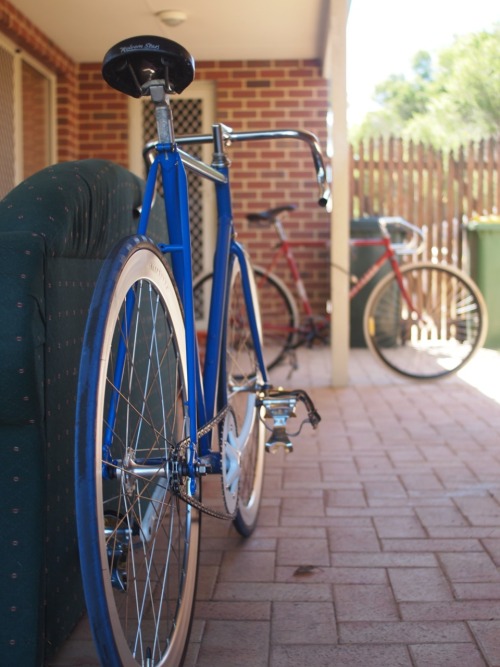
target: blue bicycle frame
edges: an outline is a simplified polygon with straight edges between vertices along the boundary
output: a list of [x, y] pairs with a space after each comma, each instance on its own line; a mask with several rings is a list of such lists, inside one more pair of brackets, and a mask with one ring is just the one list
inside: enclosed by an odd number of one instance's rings
[[[211, 436], [205, 436], [198, 442], [198, 429], [211, 419], [227, 404], [224, 349], [230, 272], [234, 260], [239, 262], [243, 291], [254, 348], [263, 383], [262, 388], [269, 388], [255, 311], [247, 260], [242, 247], [234, 240], [229, 175], [229, 164], [224, 151], [225, 127], [220, 124], [213, 125], [213, 135], [182, 136], [177, 143], [188, 144], [212, 143], [214, 148], [212, 166], [207, 165], [181, 150], [173, 137], [173, 129], [167, 105], [162, 103], [155, 111], [161, 142], [146, 146], [144, 153], [149, 166], [144, 198], [138, 229], [138, 234], [147, 235], [149, 216], [153, 203], [159, 167], [164, 191], [168, 196], [164, 199], [169, 243], [159, 243], [160, 250], [171, 257], [173, 272], [185, 315], [188, 391], [186, 412], [189, 422], [189, 438], [191, 444], [188, 457], [188, 471], [194, 491], [196, 473], [195, 464], [199, 458], [210, 454], [212, 473], [221, 473], [220, 455], [211, 451]], [[185, 166], [215, 184], [216, 192], [218, 226], [213, 271], [213, 281], [208, 324], [204, 373], [201, 377], [198, 354], [194, 313], [193, 283], [187, 181]], [[291, 138], [306, 142], [310, 147], [319, 186], [319, 204], [325, 207], [330, 195], [320, 148], [315, 136], [309, 132], [293, 130], [277, 130], [237, 133], [230, 133], [231, 142]], [[111, 399], [104, 442], [103, 461], [110, 461], [110, 446], [114, 427], [118, 390]], [[125, 343], [121, 341], [113, 386], [120, 387], [125, 353]], [[131, 293], [127, 306], [128, 312], [132, 311], [134, 297]], [[126, 315], [122, 328], [128, 331], [130, 315]], [[152, 147], [156, 149], [154, 159], [149, 158]]]
[[[243, 248], [234, 240], [229, 178], [229, 167], [225, 159], [221, 126], [214, 125], [214, 162], [212, 167], [197, 161], [178, 149], [175, 143], [160, 143], [156, 145], [156, 155], [149, 170], [137, 234], [147, 235], [149, 217], [154, 198], [159, 167], [164, 191], [169, 194], [164, 200], [169, 243], [159, 245], [162, 253], [171, 256], [173, 274], [185, 315], [188, 389], [186, 411], [189, 423], [190, 448], [188, 458], [188, 473], [191, 479], [191, 492], [195, 489], [195, 464], [199, 456], [211, 455], [211, 473], [221, 473], [220, 457], [210, 450], [210, 437], [203, 437], [198, 444], [198, 427], [208, 422], [227, 402], [223, 348], [225, 336], [230, 270], [233, 261], [238, 261], [240, 265], [244, 297], [255, 351], [264, 385], [268, 383], [254, 307], [247, 264]], [[183, 159], [200, 174], [214, 182], [216, 189], [218, 228], [214, 261], [214, 276], [210, 305], [204, 373], [201, 377], [195, 325], [187, 180]], [[110, 405], [104, 444], [104, 460], [109, 460], [109, 452], [115, 421], [116, 407], [119, 391], [115, 390]], [[126, 341], [120, 340], [115, 374], [115, 386], [120, 387], [124, 363]], [[128, 332], [134, 297], [131, 293], [127, 298], [128, 306], [122, 328]]]

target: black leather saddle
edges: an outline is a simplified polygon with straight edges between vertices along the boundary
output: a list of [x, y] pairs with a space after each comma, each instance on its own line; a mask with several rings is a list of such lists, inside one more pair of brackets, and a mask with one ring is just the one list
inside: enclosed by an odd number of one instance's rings
[[166, 92], [179, 94], [193, 81], [195, 69], [194, 59], [186, 49], [172, 40], [155, 36], [140, 36], [123, 40], [111, 48], [106, 54], [103, 61], [102, 70], [103, 77], [109, 85], [117, 90], [130, 96], [138, 98], [148, 93], [149, 84], [155, 81], [164, 82]]

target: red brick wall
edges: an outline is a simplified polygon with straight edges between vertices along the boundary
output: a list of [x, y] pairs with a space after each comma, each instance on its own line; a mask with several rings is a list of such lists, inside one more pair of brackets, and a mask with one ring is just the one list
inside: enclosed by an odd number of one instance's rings
[[[111, 159], [125, 166], [129, 165], [128, 144], [128, 99], [107, 86], [100, 75], [100, 63], [76, 64], [5, 0], [0, 0], [0, 31], [29, 52], [57, 76], [57, 111], [58, 161], [96, 157]], [[274, 61], [198, 62], [196, 70], [196, 78], [216, 81], [217, 119], [231, 126], [236, 131], [271, 129], [304, 129], [316, 133], [324, 150], [326, 141], [327, 82], [320, 75], [320, 64], [316, 61], [290, 60]], [[236, 145], [230, 150], [233, 162], [232, 181], [234, 196], [234, 211], [238, 233], [260, 263], [266, 263], [275, 239], [271, 230], [248, 231], [244, 217], [246, 212], [256, 211], [286, 203], [296, 203], [300, 208], [288, 218], [287, 227], [293, 239], [327, 238], [329, 228], [329, 216], [316, 205], [317, 193], [314, 171], [309, 149], [299, 142], [288, 140], [280, 142], [259, 142]], [[301, 269], [306, 273], [306, 285], [314, 290], [315, 307], [320, 309], [328, 295], [329, 266], [326, 252], [300, 251]]]
[[75, 65], [72, 72], [66, 76], [59, 76], [57, 86], [57, 141], [58, 151], [57, 162], [80, 159], [79, 150], [78, 106], [78, 92], [79, 88], [78, 75], [78, 69]]
[[80, 145], [79, 158], [97, 157], [114, 161], [126, 167], [129, 165], [128, 134], [128, 97], [114, 90], [104, 82], [101, 73], [101, 64], [97, 63], [81, 64], [79, 74], [79, 135]]
[[[289, 60], [289, 61], [203, 62], [197, 63], [196, 78], [216, 80], [217, 118], [237, 131], [272, 129], [287, 129], [308, 130], [317, 135], [324, 152], [326, 145], [326, 115], [328, 107], [328, 94], [327, 83], [321, 76], [320, 64], [316, 61]], [[317, 205], [317, 189], [314, 169], [309, 149], [305, 144], [292, 140], [236, 144], [231, 148], [234, 215], [239, 236], [249, 248], [255, 261], [265, 265], [271, 257], [276, 237], [273, 230], [262, 229], [249, 231], [245, 218], [246, 213], [290, 203], [298, 204], [298, 209], [287, 217], [286, 228], [293, 239], [329, 238], [329, 215]], [[329, 273], [328, 250], [307, 250], [296, 251], [307, 288], [311, 290], [316, 313], [321, 311], [329, 294]], [[288, 272], [281, 266], [279, 272], [289, 285]]]

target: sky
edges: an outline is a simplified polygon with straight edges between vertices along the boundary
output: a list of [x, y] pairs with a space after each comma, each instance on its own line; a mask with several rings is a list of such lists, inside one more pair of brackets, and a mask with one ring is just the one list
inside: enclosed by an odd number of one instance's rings
[[347, 67], [348, 121], [351, 125], [360, 122], [366, 112], [377, 107], [372, 100], [375, 86], [393, 74], [408, 74], [411, 69], [412, 58], [420, 49], [433, 53], [452, 44], [455, 36], [490, 29], [494, 23], [500, 21], [500, 3], [496, 0], [474, 0], [470, 3], [460, 0], [351, 0], [347, 29]]

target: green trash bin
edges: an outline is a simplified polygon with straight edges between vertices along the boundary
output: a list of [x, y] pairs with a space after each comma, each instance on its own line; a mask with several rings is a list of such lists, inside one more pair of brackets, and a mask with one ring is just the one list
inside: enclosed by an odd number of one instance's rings
[[[357, 348], [366, 347], [363, 330], [363, 316], [366, 304], [375, 284], [390, 270], [388, 266], [384, 266], [379, 272], [350, 302], [350, 348]], [[383, 253], [383, 247], [350, 247], [350, 265], [351, 281], [354, 281], [365, 273]], [[350, 220], [350, 239], [366, 239], [380, 236], [380, 228], [378, 223], [379, 217], [365, 217]]]
[[[350, 302], [350, 348], [366, 347], [363, 330], [363, 319], [365, 307], [369, 297], [375, 285], [391, 270], [389, 263], [383, 265], [376, 275], [372, 278]], [[381, 246], [350, 247], [350, 260], [351, 280], [361, 277], [377, 260], [383, 254], [385, 249]], [[350, 220], [350, 239], [364, 239], [380, 237], [379, 217], [363, 217]], [[398, 229], [397, 225], [390, 225], [388, 228], [391, 234], [391, 238], [394, 243], [403, 242], [406, 231]], [[388, 334], [393, 330], [396, 337], [397, 322], [387, 322]]]
[[470, 273], [472, 278], [479, 288], [484, 298], [488, 312], [488, 331], [484, 346], [487, 348], [500, 349], [500, 218], [497, 216], [483, 217], [470, 221], [466, 225], [469, 249]]

